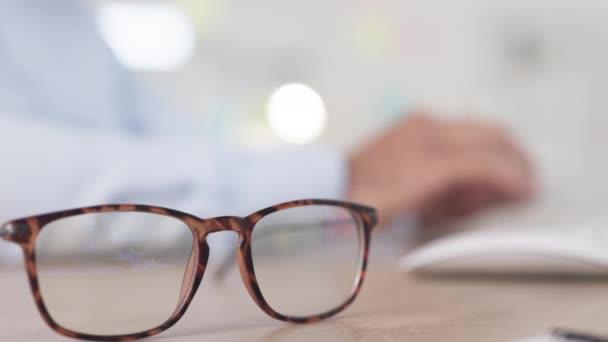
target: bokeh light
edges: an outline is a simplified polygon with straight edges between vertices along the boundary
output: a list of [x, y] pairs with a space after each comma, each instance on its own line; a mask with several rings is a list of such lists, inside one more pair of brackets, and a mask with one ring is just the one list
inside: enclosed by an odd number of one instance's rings
[[137, 2], [107, 2], [100, 7], [98, 16], [100, 31], [110, 47], [120, 61], [129, 68], [139, 70], [172, 70], [188, 62], [193, 55], [196, 39], [195, 28], [191, 21], [179, 8], [172, 4], [156, 2], [151, 3]]
[[313, 89], [303, 84], [295, 83], [282, 85], [272, 93], [268, 102], [266, 115], [272, 129], [275, 134], [287, 142], [295, 144], [305, 144], [313, 141], [320, 136], [325, 128], [327, 116], [325, 105], [320, 95]]

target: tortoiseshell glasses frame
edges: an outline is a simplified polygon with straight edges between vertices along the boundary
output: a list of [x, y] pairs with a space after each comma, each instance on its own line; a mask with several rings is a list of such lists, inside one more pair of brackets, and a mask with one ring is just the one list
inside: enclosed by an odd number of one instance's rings
[[[120, 204], [116, 205], [104, 205], [68, 210], [13, 220], [0, 226], [0, 238], [18, 244], [23, 250], [28, 278], [35, 302], [42, 317], [49, 327], [60, 334], [73, 338], [102, 341], [131, 341], [156, 335], [170, 328], [184, 315], [196, 292], [203, 277], [209, 254], [209, 247], [206, 241], [207, 234], [222, 231], [234, 231], [240, 236], [240, 242], [237, 256], [242, 279], [250, 295], [257, 305], [269, 316], [282, 321], [294, 323], [307, 323], [319, 321], [339, 313], [352, 303], [360, 291], [365, 277], [370, 243], [371, 233], [378, 220], [375, 209], [356, 203], [322, 199], [307, 199], [288, 202], [268, 207], [244, 217], [226, 216], [203, 219], [190, 214], [166, 208], [143, 205]], [[107, 212], [138, 212], [151, 213], [172, 217], [186, 224], [192, 232], [195, 240], [190, 261], [186, 269], [184, 288], [185, 292], [171, 317], [159, 326], [141, 332], [124, 335], [102, 336], [76, 332], [61, 326], [53, 320], [46, 307], [40, 289], [37, 272], [36, 257], [36, 243], [39, 233], [48, 224], [59, 219], [86, 214]], [[360, 246], [362, 258], [351, 293], [343, 303], [328, 311], [312, 316], [297, 317], [284, 315], [277, 312], [267, 303], [258, 285], [253, 264], [251, 241], [253, 230], [257, 222], [268, 215], [281, 210], [310, 205], [319, 205], [343, 208], [349, 211], [359, 222]]]

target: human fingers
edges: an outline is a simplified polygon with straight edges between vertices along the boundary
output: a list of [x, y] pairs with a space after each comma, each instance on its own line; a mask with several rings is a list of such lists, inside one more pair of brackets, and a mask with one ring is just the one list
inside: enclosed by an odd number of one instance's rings
[[473, 153], [462, 151], [445, 157], [443, 161], [443, 166], [440, 170], [440, 181], [445, 190], [462, 187], [477, 188], [483, 188], [487, 191], [495, 192], [507, 198], [513, 198], [524, 197], [530, 194], [534, 188], [534, 178], [525, 167], [522, 166], [520, 161], [510, 153], [495, 153], [481, 152]]
[[468, 216], [476, 213], [484, 209], [492, 206], [500, 201], [495, 192], [481, 187], [462, 187], [451, 190], [439, 197], [429, 202], [425, 208], [421, 212], [421, 220], [428, 223], [436, 223], [456, 218]]

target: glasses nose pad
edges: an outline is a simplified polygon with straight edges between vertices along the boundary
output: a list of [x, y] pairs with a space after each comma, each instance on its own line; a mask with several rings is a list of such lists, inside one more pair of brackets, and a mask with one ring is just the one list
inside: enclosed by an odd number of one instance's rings
[[180, 302], [188, 302], [197, 290], [204, 273], [209, 255], [209, 247], [205, 241], [199, 242], [198, 248], [195, 246], [192, 247], [192, 251], [185, 269], [180, 294]]
[[196, 269], [197, 259], [195, 255], [196, 253], [193, 251], [190, 256], [188, 263], [186, 267], [182, 283], [182, 286], [180, 294], [180, 301], [183, 301], [186, 297], [191, 286], [193, 278], [196, 273]]
[[263, 297], [260, 290], [255, 276], [250, 243], [251, 235], [243, 235], [236, 254], [241, 277], [242, 280], [250, 296], [259, 307], [266, 312], [269, 313], [268, 305], [263, 301]]

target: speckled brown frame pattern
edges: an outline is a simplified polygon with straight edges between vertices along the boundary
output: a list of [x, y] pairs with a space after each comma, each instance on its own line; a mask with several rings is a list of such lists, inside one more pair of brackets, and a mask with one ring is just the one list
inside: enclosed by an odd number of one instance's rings
[[[27, 274], [36, 305], [43, 319], [51, 329], [65, 336], [74, 338], [101, 341], [131, 341], [156, 335], [170, 328], [184, 315], [202, 280], [209, 254], [209, 247], [206, 241], [207, 234], [222, 231], [234, 231], [240, 236], [240, 242], [237, 254], [240, 271], [244, 283], [251, 297], [266, 314], [278, 320], [294, 323], [307, 323], [319, 321], [339, 313], [351, 304], [360, 292], [366, 274], [371, 234], [378, 220], [375, 209], [356, 203], [322, 199], [307, 199], [287, 202], [262, 209], [245, 217], [226, 216], [204, 219], [179, 211], [165, 208], [143, 205], [122, 204], [114, 205], [104, 205], [68, 210], [13, 220], [0, 226], [0, 238], [20, 245], [23, 249]], [[73, 331], [61, 326], [53, 320], [46, 307], [38, 283], [35, 251], [37, 236], [44, 227], [51, 222], [63, 218], [91, 213], [102, 213], [105, 212], [147, 212], [172, 217], [185, 223], [191, 230], [195, 238], [195, 242], [185, 274], [180, 301], [171, 317], [161, 325], [142, 332], [125, 335], [106, 336], [85, 334]], [[350, 295], [342, 304], [331, 310], [312, 316], [299, 317], [283, 315], [275, 311], [265, 300], [257, 282], [252, 258], [251, 243], [252, 232], [257, 222], [268, 215], [281, 210], [308, 205], [334, 206], [349, 210], [360, 222], [361, 252], [362, 257], [357, 275]]]

